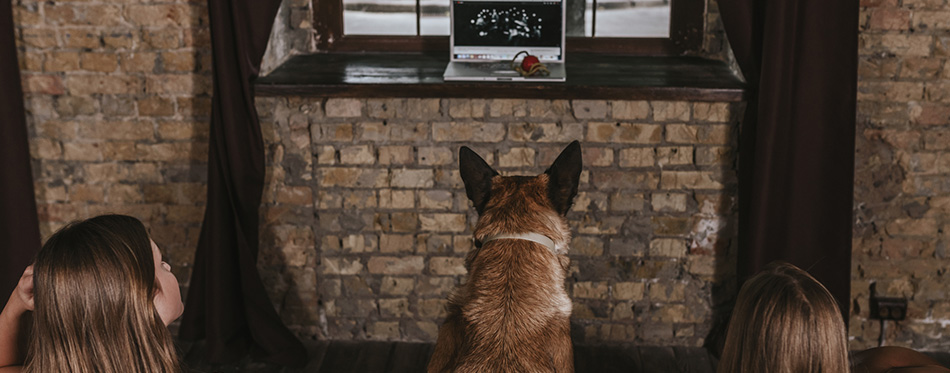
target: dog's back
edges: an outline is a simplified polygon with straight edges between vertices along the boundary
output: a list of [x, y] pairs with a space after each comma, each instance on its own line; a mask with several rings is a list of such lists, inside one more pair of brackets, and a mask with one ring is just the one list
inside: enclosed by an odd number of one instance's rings
[[568, 262], [566, 255], [570, 235], [563, 216], [569, 208], [577, 187], [580, 169], [580, 146], [575, 142], [570, 145], [547, 172], [536, 177], [500, 177], [474, 153], [466, 154], [467, 147], [460, 154], [461, 173], [468, 193], [480, 215], [474, 234], [475, 240], [485, 243], [469, 252], [466, 263], [469, 273], [468, 281], [456, 290], [447, 306], [448, 316], [440, 331], [436, 348], [428, 368], [428, 372], [573, 372], [573, 361], [569, 321], [571, 302], [564, 288]]

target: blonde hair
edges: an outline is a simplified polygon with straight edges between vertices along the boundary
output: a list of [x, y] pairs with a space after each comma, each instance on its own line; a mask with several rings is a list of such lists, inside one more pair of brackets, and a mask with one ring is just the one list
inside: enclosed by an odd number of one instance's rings
[[844, 323], [835, 299], [825, 287], [806, 272], [789, 263], [777, 262], [769, 265], [766, 269], [747, 281], [740, 290], [728, 329], [724, 350], [717, 371], [721, 373], [843, 373], [848, 371], [848, 356]]
[[135, 218], [119, 215], [104, 215], [68, 225], [53, 235], [40, 250], [34, 265], [34, 295], [35, 307], [31, 342], [23, 372], [67, 372], [132, 373], [161, 372], [176, 373], [181, 371], [170, 333], [162, 321], [153, 303], [157, 289], [154, 259], [148, 234], [143, 224]]

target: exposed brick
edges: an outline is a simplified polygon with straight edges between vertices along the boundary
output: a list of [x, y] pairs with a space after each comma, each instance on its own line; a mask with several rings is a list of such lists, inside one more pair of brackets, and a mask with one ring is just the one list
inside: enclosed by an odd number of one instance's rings
[[505, 131], [503, 123], [480, 123], [476, 126], [469, 123], [456, 122], [442, 123], [432, 123], [432, 139], [435, 141], [452, 141], [475, 142], [494, 142], [501, 141], [505, 136]]
[[463, 275], [467, 273], [464, 264], [464, 258], [456, 257], [434, 257], [430, 259], [429, 269], [432, 274], [439, 275]]
[[588, 119], [607, 118], [607, 110], [608, 106], [606, 101], [598, 100], [572, 100], [572, 106], [574, 117], [578, 119]]
[[651, 103], [653, 110], [653, 117], [655, 121], [688, 121], [690, 118], [690, 104], [686, 102], [675, 102], [655, 101]]
[[374, 257], [370, 258], [367, 267], [370, 273], [377, 274], [401, 274], [406, 275], [417, 274], [421, 274], [424, 267], [424, 261], [422, 256], [410, 256], [408, 257]]
[[520, 142], [559, 142], [566, 143], [571, 141], [583, 139], [584, 127], [583, 123], [565, 123], [561, 122], [555, 123], [512, 123], [508, 125], [509, 140]]
[[141, 82], [137, 77], [127, 76], [99, 75], [74, 75], [66, 77], [66, 84], [69, 94], [74, 95], [105, 94], [134, 94], [140, 92], [142, 86]]
[[907, 30], [910, 26], [911, 13], [908, 9], [895, 8], [876, 8], [870, 11], [869, 29], [888, 30]]
[[621, 123], [592, 122], [588, 124], [588, 141], [595, 142], [620, 143], [637, 143], [642, 144], [657, 143], [661, 141], [662, 137], [662, 127], [658, 125], [641, 124]]
[[43, 69], [48, 72], [74, 71], [79, 69], [79, 52], [69, 52], [55, 51], [47, 53]]
[[612, 101], [611, 104], [612, 114], [612, 118], [623, 120], [644, 120], [650, 118], [650, 106], [648, 101]]

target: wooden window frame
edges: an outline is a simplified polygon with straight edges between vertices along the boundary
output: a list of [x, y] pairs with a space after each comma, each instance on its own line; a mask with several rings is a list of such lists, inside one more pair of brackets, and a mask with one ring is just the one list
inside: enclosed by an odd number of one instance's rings
[[[567, 53], [602, 53], [632, 55], [675, 56], [700, 49], [704, 32], [704, 24], [706, 0], [671, 0], [670, 38], [621, 38], [599, 37], [567, 37]], [[448, 51], [448, 36], [395, 36], [343, 35], [343, 0], [312, 0], [314, 12], [314, 23], [317, 36], [317, 48], [319, 52], [405, 52]]]

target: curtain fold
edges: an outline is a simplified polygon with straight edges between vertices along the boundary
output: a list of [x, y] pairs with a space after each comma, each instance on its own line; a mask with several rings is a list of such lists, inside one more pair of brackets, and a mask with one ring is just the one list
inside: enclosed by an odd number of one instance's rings
[[0, 59], [0, 310], [5, 304], [9, 295], [15, 287], [25, 267], [30, 264], [40, 245], [40, 236], [34, 190], [23, 96], [15, 39], [11, 0], [0, 0], [0, 55], [6, 56]]
[[253, 97], [252, 79], [257, 76], [273, 22], [281, 2], [277, 0], [208, 0], [213, 56], [213, 96], [209, 144], [207, 205], [198, 244], [185, 312], [182, 318], [180, 337], [186, 340], [205, 340], [208, 352], [207, 360], [212, 363], [233, 362], [249, 353], [262, 360], [289, 366], [303, 366], [306, 361], [306, 352], [301, 343], [282, 323], [269, 298], [258, 273], [256, 263], [259, 241], [259, 208], [262, 197], [265, 173], [263, 140]]
[[784, 260], [807, 270], [827, 287], [838, 301], [847, 324], [850, 299], [850, 284], [855, 120], [856, 116], [858, 0], [719, 0], [719, 8], [729, 41], [748, 85], [750, 96], [739, 140], [739, 231], [738, 274], [740, 282], [759, 271], [772, 260]]

